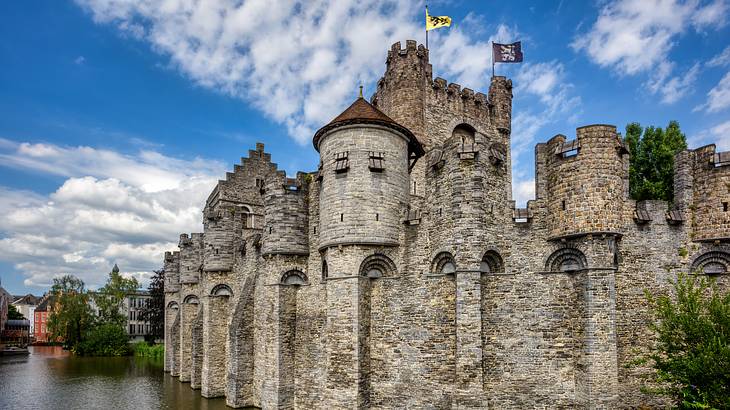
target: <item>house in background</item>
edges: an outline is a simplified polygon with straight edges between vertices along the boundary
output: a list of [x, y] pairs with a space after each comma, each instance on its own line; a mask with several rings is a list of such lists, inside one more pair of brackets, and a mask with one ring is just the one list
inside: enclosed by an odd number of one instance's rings
[[[131, 341], [143, 341], [150, 332], [150, 326], [149, 322], [142, 319], [141, 316], [142, 311], [148, 306], [151, 297], [148, 291], [144, 290], [138, 290], [126, 295], [120, 307], [120, 312], [126, 319], [126, 324], [125, 329]], [[92, 310], [98, 315], [99, 309], [95, 302], [94, 297], [90, 297], [89, 303]]]
[[33, 335], [36, 342], [44, 343], [48, 342], [48, 333], [47, 324], [48, 318], [51, 312], [50, 295], [44, 295], [34, 311], [34, 331]]
[[31, 335], [34, 334], [34, 328], [35, 330], [34, 321], [34, 312], [40, 301], [42, 297], [35, 296], [31, 294], [28, 294], [24, 296], [16, 296], [14, 301], [12, 303], [17, 309], [29, 322], [29, 331]]
[[149, 301], [151, 297], [148, 291], [142, 290], [138, 290], [137, 292], [131, 293], [126, 296], [124, 301], [123, 308], [127, 318], [127, 332], [131, 340], [136, 341], [144, 340], [150, 333], [150, 325], [149, 321], [142, 320], [140, 315], [144, 309], [149, 305]]
[[12, 297], [10, 293], [9, 293], [2, 287], [0, 281], [0, 332], [4, 328], [6, 320], [7, 322], [8, 312], [8, 306], [12, 301]]

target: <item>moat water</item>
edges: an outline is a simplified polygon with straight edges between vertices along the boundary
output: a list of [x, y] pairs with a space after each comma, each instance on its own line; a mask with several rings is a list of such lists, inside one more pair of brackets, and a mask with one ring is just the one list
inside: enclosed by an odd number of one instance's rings
[[183, 383], [163, 372], [162, 361], [138, 357], [102, 358], [76, 357], [58, 347], [31, 347], [31, 354], [27, 356], [10, 356], [0, 357], [0, 409], [110, 409], [114, 410], [131, 409], [204, 409], [208, 410], [227, 409], [224, 399], [205, 399], [200, 396], [200, 391], [191, 389], [189, 383]]

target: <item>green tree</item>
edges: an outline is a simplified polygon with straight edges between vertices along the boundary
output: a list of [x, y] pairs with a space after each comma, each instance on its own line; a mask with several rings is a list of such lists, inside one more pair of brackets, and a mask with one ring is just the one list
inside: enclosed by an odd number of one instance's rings
[[87, 332], [85, 340], [73, 347], [73, 353], [84, 356], [123, 356], [131, 353], [131, 347], [128, 342], [128, 336], [123, 327], [113, 323], [100, 324]]
[[638, 200], [656, 199], [660, 200], [673, 201], [674, 156], [681, 151], [687, 149], [686, 136], [682, 133], [678, 122], [671, 120], [666, 129], [651, 126], [644, 129], [640, 124], [635, 122], [627, 125], [625, 141], [630, 154], [630, 160], [629, 177], [631, 198]]
[[15, 305], [10, 304], [9, 306], [8, 304], [8, 320], [22, 320], [26, 319], [17, 309]]
[[106, 284], [95, 293], [93, 297], [98, 310], [98, 318], [101, 323], [118, 325], [124, 329], [127, 319], [122, 310], [122, 305], [127, 294], [131, 293], [137, 290], [139, 286], [138, 281], [134, 278], [126, 278], [120, 274], [118, 266], [115, 264], [107, 279]]
[[653, 377], [659, 388], [653, 391], [659, 394], [669, 396], [679, 408], [726, 409], [730, 408], [730, 292], [721, 293], [714, 280], [703, 276], [680, 274], [677, 280], [673, 283], [674, 295], [666, 294], [652, 295], [647, 293], [655, 321], [650, 325], [656, 336], [651, 353], [642, 359], [654, 369]]
[[154, 272], [149, 285], [148, 290], [151, 297], [146, 305], [140, 313], [140, 319], [149, 322], [150, 326], [150, 336], [152, 340], [162, 339], [164, 336], [164, 283], [165, 273], [163, 268]]
[[53, 279], [54, 283], [51, 289], [51, 310], [47, 324], [52, 340], [59, 339], [63, 340], [65, 345], [74, 346], [81, 341], [86, 330], [94, 325], [94, 316], [89, 304], [89, 296], [82, 280], [72, 275], [67, 275]]

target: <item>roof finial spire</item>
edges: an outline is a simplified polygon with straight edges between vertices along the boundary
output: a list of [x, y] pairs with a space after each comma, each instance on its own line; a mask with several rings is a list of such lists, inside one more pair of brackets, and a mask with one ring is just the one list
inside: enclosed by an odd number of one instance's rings
[[364, 98], [363, 95], [363, 85], [360, 85], [359, 88], [359, 98]]

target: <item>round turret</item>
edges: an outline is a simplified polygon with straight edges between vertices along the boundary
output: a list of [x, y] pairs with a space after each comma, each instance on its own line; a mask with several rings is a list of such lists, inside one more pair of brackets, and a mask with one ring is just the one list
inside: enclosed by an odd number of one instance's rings
[[567, 142], [565, 136], [559, 135], [548, 141], [546, 151], [548, 219], [549, 236], [553, 238], [592, 233], [622, 233], [622, 223], [623, 207], [627, 194], [628, 182], [628, 156], [615, 127], [606, 125], [594, 125], [577, 128], [577, 139]]
[[320, 199], [320, 248], [343, 244], [364, 244], [394, 246], [398, 244], [398, 238], [409, 197], [409, 160], [423, 156], [423, 149], [411, 132], [388, 117], [360, 97], [346, 110], [329, 124], [318, 131], [314, 137], [314, 146], [319, 152], [322, 161]]

